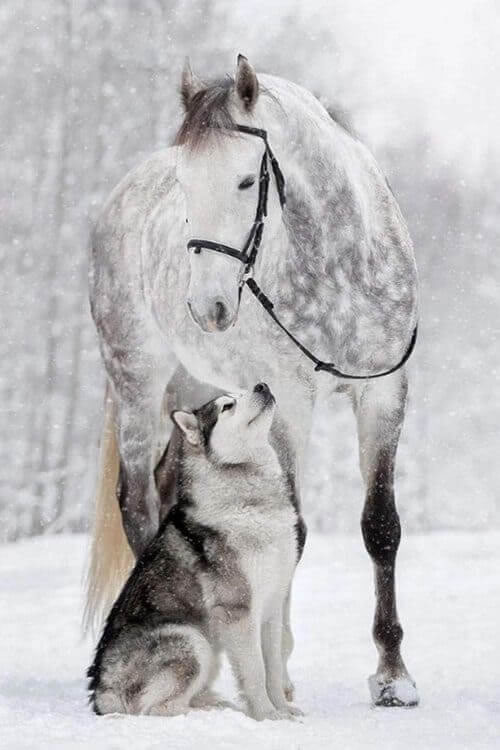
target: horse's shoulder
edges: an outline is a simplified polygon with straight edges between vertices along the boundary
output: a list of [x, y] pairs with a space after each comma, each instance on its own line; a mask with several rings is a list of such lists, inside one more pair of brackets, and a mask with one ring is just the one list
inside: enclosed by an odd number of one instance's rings
[[177, 150], [174, 146], [156, 152], [130, 170], [114, 188], [106, 201], [95, 225], [94, 234], [108, 234], [110, 229], [122, 233], [132, 230], [136, 231], [157, 205], [159, 201], [164, 202], [168, 212], [174, 216], [179, 210], [179, 206], [183, 198], [176, 176], [176, 158]]

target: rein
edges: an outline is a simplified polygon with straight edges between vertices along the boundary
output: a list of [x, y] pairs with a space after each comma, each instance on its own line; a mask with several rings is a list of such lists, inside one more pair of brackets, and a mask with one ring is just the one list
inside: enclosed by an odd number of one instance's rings
[[242, 251], [220, 243], [199, 239], [188, 240], [187, 248], [199, 253], [204, 249], [225, 254], [238, 260], [244, 265], [239, 284], [239, 300], [245, 284], [268, 314], [289, 338], [315, 366], [315, 371], [324, 371], [341, 378], [362, 380], [380, 378], [391, 374], [399, 369], [407, 362], [413, 351], [416, 343], [418, 326], [414, 328], [410, 342], [401, 360], [393, 367], [382, 372], [368, 375], [357, 375], [342, 373], [334, 363], [321, 361], [283, 325], [274, 312], [274, 305], [252, 277], [253, 269], [261, 243], [265, 219], [267, 215], [267, 205], [270, 177], [268, 161], [271, 165], [282, 210], [286, 202], [284, 176], [268, 142], [266, 130], [237, 124], [234, 130], [261, 138], [265, 146], [260, 168], [258, 201], [255, 218]]

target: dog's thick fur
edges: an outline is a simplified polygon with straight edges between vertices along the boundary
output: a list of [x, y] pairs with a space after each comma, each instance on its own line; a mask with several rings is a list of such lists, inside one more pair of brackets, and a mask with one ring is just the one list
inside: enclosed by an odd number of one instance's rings
[[116, 713], [176, 715], [210, 700], [209, 690], [216, 677], [220, 652], [226, 650], [250, 713], [256, 719], [289, 717], [299, 711], [287, 702], [285, 691], [289, 687], [286, 663], [290, 648], [286, 623], [292, 577], [303, 548], [305, 533], [292, 488], [268, 440], [275, 400], [265, 384], [258, 384], [254, 389], [239, 396], [226, 395], [213, 400], [195, 412], [174, 412], [173, 417], [182, 434], [176, 501], [153, 540], [144, 551], [110, 613], [89, 672], [92, 705], [97, 714]]

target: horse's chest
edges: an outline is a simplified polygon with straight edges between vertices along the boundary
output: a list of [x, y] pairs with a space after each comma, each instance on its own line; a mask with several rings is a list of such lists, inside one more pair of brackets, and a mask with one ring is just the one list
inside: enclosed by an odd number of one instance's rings
[[179, 315], [171, 332], [170, 341], [179, 360], [191, 375], [203, 382], [208, 382], [223, 389], [243, 388], [269, 376], [280, 367], [274, 340], [261, 316], [251, 315], [242, 310], [237, 323], [231, 330], [222, 333], [212, 334], [202, 333], [187, 315]]

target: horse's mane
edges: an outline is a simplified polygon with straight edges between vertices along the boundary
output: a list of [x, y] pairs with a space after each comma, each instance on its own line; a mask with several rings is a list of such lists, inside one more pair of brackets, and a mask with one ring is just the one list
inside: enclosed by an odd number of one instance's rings
[[338, 104], [332, 104], [328, 102], [321, 96], [317, 96], [318, 99], [325, 108], [328, 114], [333, 121], [347, 132], [351, 136], [354, 138], [358, 138], [356, 130], [351, 117], [350, 113]]
[[[234, 84], [234, 78], [228, 75], [222, 79], [218, 79], [209, 83], [192, 97], [187, 108], [184, 119], [178, 131], [174, 141], [174, 145], [185, 145], [194, 151], [210, 138], [216, 137], [223, 131], [227, 133], [233, 131], [236, 123], [229, 110], [229, 97]], [[352, 136], [357, 137], [349, 117], [343, 109], [330, 105], [320, 96], [316, 98], [322, 103], [332, 120]], [[266, 94], [270, 96], [270, 92], [265, 89], [260, 85], [260, 95]]]

